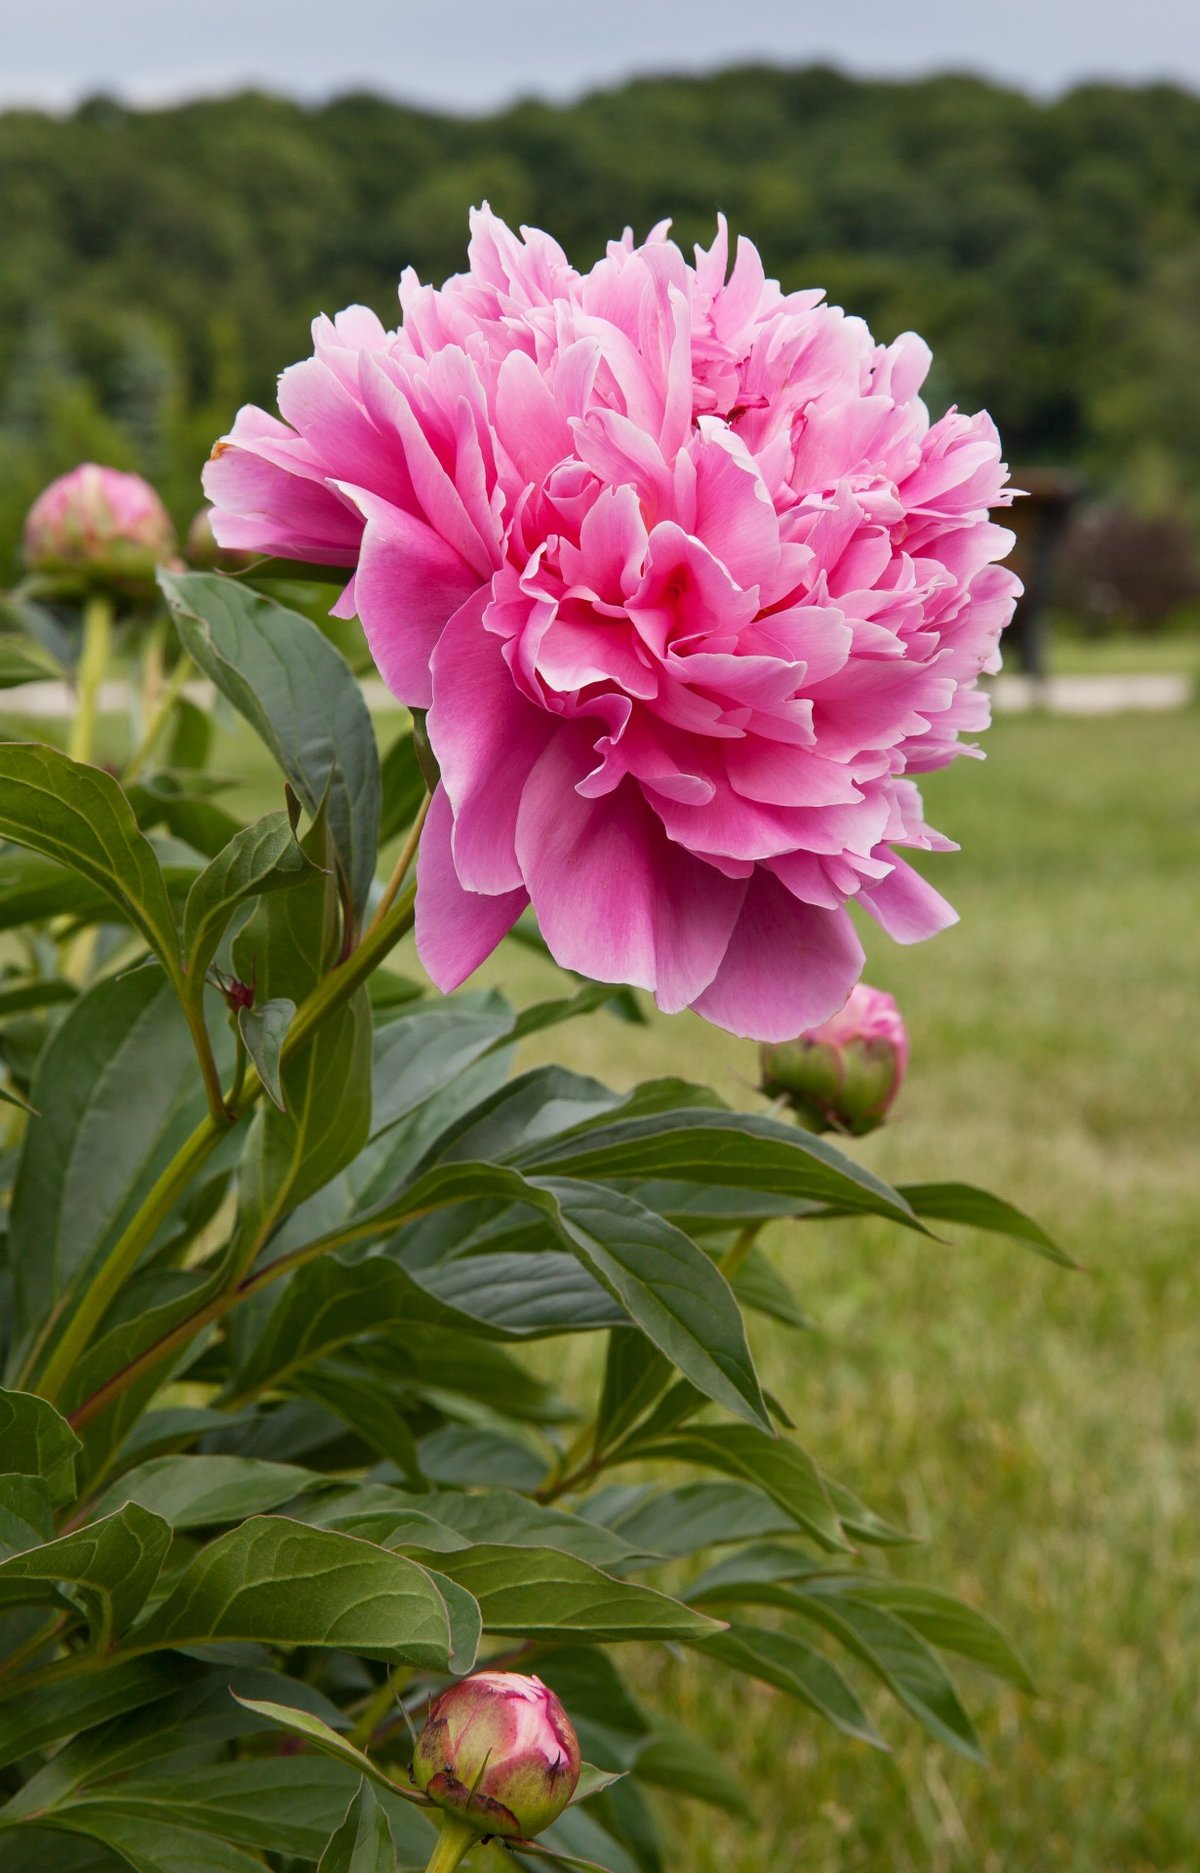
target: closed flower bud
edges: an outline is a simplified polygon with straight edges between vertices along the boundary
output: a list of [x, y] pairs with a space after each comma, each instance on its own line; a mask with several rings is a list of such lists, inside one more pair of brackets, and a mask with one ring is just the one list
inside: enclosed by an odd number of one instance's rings
[[524, 1840], [536, 1836], [562, 1813], [576, 1789], [581, 1763], [578, 1740], [560, 1701], [536, 1676], [484, 1671], [457, 1683], [434, 1700], [416, 1746], [413, 1773], [417, 1785], [432, 1801], [482, 1835]]
[[142, 596], [153, 586], [156, 567], [173, 559], [177, 547], [172, 523], [157, 493], [140, 477], [87, 462], [54, 481], [39, 495], [27, 517], [24, 534], [25, 561], [30, 571], [53, 579], [75, 589], [98, 589], [129, 596]]
[[862, 1136], [883, 1123], [902, 1084], [907, 1067], [909, 1046], [907, 1028], [892, 996], [861, 983], [857, 985], [838, 1014], [793, 1041], [760, 1048], [762, 1090], [769, 1096], [783, 1099], [813, 1131], [836, 1130]]

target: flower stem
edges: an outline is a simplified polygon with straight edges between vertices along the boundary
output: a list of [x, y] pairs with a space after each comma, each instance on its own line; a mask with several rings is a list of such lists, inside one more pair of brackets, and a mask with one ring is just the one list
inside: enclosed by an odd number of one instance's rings
[[393, 868], [390, 878], [372, 918], [366, 934], [369, 938], [388, 914], [403, 884], [404, 879], [418, 849], [421, 834], [432, 796], [426, 792]]
[[746, 1225], [740, 1232], [735, 1240], [719, 1259], [717, 1265], [727, 1281], [732, 1282], [734, 1276], [740, 1268], [754, 1243], [763, 1226], [763, 1220], [756, 1220]]
[[123, 784], [127, 785], [138, 777], [153, 753], [174, 708], [186, 684], [194, 673], [194, 666], [189, 656], [181, 654], [169, 678], [161, 689], [146, 721], [140, 741], [128, 760], [122, 776]]
[[93, 757], [101, 685], [107, 670], [111, 648], [114, 613], [111, 600], [104, 593], [94, 593], [86, 600], [83, 616], [83, 636], [77, 674], [77, 705], [69, 735], [68, 752], [75, 761], [90, 762]]
[[470, 1847], [475, 1844], [479, 1837], [475, 1831], [457, 1817], [447, 1812], [443, 1814], [438, 1841], [426, 1866], [425, 1873], [453, 1873]]

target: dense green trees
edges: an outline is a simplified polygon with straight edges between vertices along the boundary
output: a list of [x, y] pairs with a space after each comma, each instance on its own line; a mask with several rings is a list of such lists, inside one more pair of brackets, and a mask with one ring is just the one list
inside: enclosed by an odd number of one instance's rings
[[926, 333], [938, 354], [932, 399], [988, 405], [1002, 426], [1014, 461], [1071, 461], [1132, 504], [1157, 513], [1182, 504], [1200, 521], [1200, 450], [1193, 331], [1200, 299], [1200, 99], [1165, 86], [1134, 90], [1092, 85], [1048, 104], [963, 76], [907, 84], [857, 82], [830, 70], [745, 67], [707, 78], [639, 80], [564, 108], [528, 101], [486, 120], [453, 120], [358, 94], [314, 108], [256, 94], [140, 113], [97, 98], [62, 120], [22, 111], [0, 116], [0, 187], [6, 233], [0, 252], [0, 565], [8, 574], [26, 501], [50, 475], [87, 453], [153, 475], [182, 521], [196, 504], [198, 465], [241, 399], [269, 398], [274, 372], [305, 350], [311, 314], [362, 298], [389, 317], [402, 265], [436, 278], [462, 264], [466, 205], [486, 194], [506, 216], [547, 226], [585, 264], [626, 220], [640, 231], [669, 214], [681, 240], [708, 239], [718, 207], [757, 240], [769, 265], [790, 285], [821, 283], [886, 337], [911, 324]]

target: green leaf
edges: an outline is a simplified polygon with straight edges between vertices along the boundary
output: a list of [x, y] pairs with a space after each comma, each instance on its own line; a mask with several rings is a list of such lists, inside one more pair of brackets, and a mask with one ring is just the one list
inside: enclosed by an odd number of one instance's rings
[[681, 1558], [709, 1547], [772, 1535], [795, 1534], [796, 1519], [757, 1489], [733, 1482], [703, 1482], [666, 1490], [641, 1489], [615, 1492], [620, 1508], [609, 1523], [624, 1539], [649, 1552]]
[[657, 1401], [671, 1380], [673, 1369], [669, 1360], [641, 1335], [623, 1326], [609, 1332], [601, 1397], [596, 1419], [595, 1450], [602, 1453], [617, 1443]]
[[232, 580], [207, 573], [160, 573], [160, 582], [185, 649], [262, 738], [312, 818], [326, 803], [339, 871], [347, 886], [347, 896], [361, 918], [372, 883], [380, 826], [380, 769], [371, 721], [358, 684], [344, 658], [309, 620]]
[[[278, 1074], [279, 1104], [259, 1108], [243, 1150], [239, 1215], [239, 1256], [248, 1259], [268, 1240], [281, 1218], [332, 1178], [359, 1153], [369, 1134], [372, 1054], [370, 1002], [362, 987], [328, 1019]], [[323, 807], [301, 846], [306, 857], [316, 862], [288, 891], [264, 897], [233, 945], [234, 965], [242, 981], [255, 981], [262, 1000], [303, 1002], [335, 960], [338, 937], [338, 909], [332, 868], [328, 817]]]
[[619, 1121], [566, 1140], [533, 1145], [517, 1157], [521, 1167], [577, 1178], [678, 1179], [730, 1188], [741, 1188], [840, 1207], [847, 1213], [879, 1214], [910, 1227], [921, 1228], [909, 1205], [896, 1191], [819, 1138], [765, 1117], [700, 1108]]
[[811, 1330], [813, 1323], [795, 1299], [789, 1286], [777, 1269], [756, 1243], [751, 1247], [730, 1281], [733, 1291], [741, 1304], [793, 1328]]
[[76, 985], [61, 978], [47, 977], [0, 988], [0, 1015], [4, 1016], [37, 1009], [75, 1000], [80, 992]]
[[426, 1566], [426, 1571], [442, 1595], [449, 1617], [451, 1636], [449, 1669], [456, 1677], [470, 1673], [476, 1662], [483, 1629], [481, 1609], [471, 1593], [445, 1573]]
[[429, 1266], [414, 1266], [408, 1271], [412, 1284], [455, 1315], [454, 1325], [476, 1323], [500, 1336], [521, 1339], [609, 1327], [628, 1317], [625, 1310], [576, 1257], [554, 1251], [480, 1254]]
[[523, 1842], [517, 1851], [520, 1859], [532, 1858], [550, 1865], [569, 1869], [573, 1873], [611, 1873], [602, 1863], [588, 1859], [535, 1842]]
[[102, 1671], [22, 1692], [20, 1697], [0, 1706], [0, 1769], [68, 1737], [76, 1737], [119, 1716], [169, 1698], [177, 1698], [184, 1681], [177, 1660], [142, 1658], [114, 1663]]
[[23, 1552], [54, 1539], [52, 1498], [47, 1483], [39, 1476], [0, 1472], [0, 1559], [12, 1553]]
[[344, 1736], [309, 1711], [274, 1702], [244, 1697], [234, 1692], [234, 1697], [243, 1707], [302, 1739], [314, 1748], [355, 1770], [370, 1783], [423, 1806], [425, 1798], [416, 1791], [394, 1781]]
[[1014, 1205], [983, 1190], [961, 1183], [904, 1185], [899, 1192], [918, 1215], [938, 1221], [957, 1223], [981, 1230], [1002, 1234], [1019, 1241], [1047, 1259], [1061, 1266], [1076, 1269], [1080, 1266], [1032, 1219]]
[[79, 1610], [87, 1621], [95, 1649], [102, 1650], [123, 1633], [141, 1609], [158, 1576], [170, 1542], [170, 1528], [164, 1520], [135, 1504], [130, 1504], [73, 1533], [0, 1561], [0, 1608], [34, 1604], [64, 1604]]
[[809, 1705], [845, 1734], [880, 1749], [887, 1748], [853, 1690], [835, 1666], [824, 1655], [791, 1633], [737, 1624], [697, 1644], [703, 1654], [770, 1685]]
[[568, 1805], [575, 1806], [603, 1793], [625, 1777], [626, 1771], [608, 1771], [602, 1770], [587, 1762], [582, 1762], [578, 1783]]
[[388, 1816], [374, 1795], [368, 1781], [363, 1779], [343, 1821], [331, 1838], [318, 1864], [318, 1873], [395, 1873], [396, 1865], [395, 1845]]
[[376, 1138], [428, 1102], [443, 1089], [462, 1079], [470, 1065], [493, 1052], [493, 1044], [504, 1040], [511, 1032], [514, 1016], [502, 1002], [484, 1008], [460, 1006], [457, 998], [430, 1006], [420, 1004], [382, 1026], [375, 1039], [373, 1114], [372, 1138]]
[[920, 1538], [889, 1523], [861, 1502], [857, 1496], [844, 1485], [825, 1475], [823, 1481], [827, 1493], [845, 1533], [854, 1540], [870, 1546], [889, 1547], [913, 1546]]
[[[37, 852], [13, 844], [0, 848], [0, 929], [8, 929], [61, 916], [84, 923], [118, 923], [123, 921], [113, 896], [96, 883]], [[172, 904], [185, 895], [202, 864], [199, 856], [174, 843], [150, 840], [151, 851], [160, 864]]]
[[450, 1422], [422, 1438], [417, 1448], [421, 1469], [431, 1481], [460, 1489], [501, 1486], [528, 1492], [536, 1490], [546, 1473], [548, 1459], [523, 1440], [485, 1425]]
[[775, 1589], [787, 1606], [820, 1625], [867, 1665], [932, 1735], [969, 1759], [982, 1763], [986, 1761], [975, 1727], [962, 1705], [951, 1679], [933, 1652], [910, 1626], [881, 1607], [832, 1594], [814, 1582], [805, 1589]]
[[81, 1448], [79, 1440], [64, 1418], [45, 1400], [35, 1394], [0, 1390], [0, 1472], [45, 1479], [55, 1504], [67, 1504], [73, 1497], [75, 1459]]
[[943, 1591], [888, 1577], [854, 1574], [822, 1582], [819, 1590], [836, 1592], [883, 1607], [939, 1649], [956, 1653], [1028, 1694], [1036, 1694], [1036, 1687], [1026, 1664], [997, 1625], [985, 1615]]
[[151, 1827], [142, 1813], [126, 1814], [113, 1804], [80, 1804], [54, 1820], [53, 1829], [83, 1835], [113, 1848], [136, 1873], [262, 1873], [262, 1859], [202, 1832], [159, 1819]]
[[281, 1058], [283, 1045], [296, 1011], [296, 1003], [287, 997], [276, 997], [256, 1007], [238, 1008], [237, 1023], [241, 1039], [271, 1101], [282, 1112], [287, 1110], [281, 1077]]
[[634, 1772], [638, 1780], [718, 1807], [741, 1820], [749, 1820], [752, 1813], [745, 1792], [723, 1757], [699, 1738], [679, 1730], [659, 1728], [642, 1747], [637, 1755]]
[[649, 1443], [632, 1445], [628, 1454], [641, 1458], [667, 1457], [715, 1469], [760, 1488], [823, 1547], [834, 1551], [847, 1547], [823, 1482], [809, 1455], [787, 1438], [768, 1436], [747, 1425], [701, 1425], [688, 1428]]
[[39, 743], [0, 743], [0, 834], [69, 868], [111, 898], [159, 956], [176, 986], [182, 984], [179, 943], [165, 879], [152, 847], [139, 829], [130, 806], [118, 783], [101, 769], [78, 763], [56, 749]]
[[421, 1465], [416, 1440], [397, 1400], [384, 1390], [375, 1376], [368, 1371], [354, 1369], [347, 1360], [325, 1362], [309, 1368], [291, 1381], [290, 1390], [322, 1405], [360, 1436], [367, 1448], [395, 1466], [405, 1478], [418, 1484], [421, 1478]]
[[292, 1501], [325, 1481], [322, 1477], [299, 1466], [273, 1463], [236, 1455], [179, 1454], [153, 1458], [130, 1471], [112, 1486], [99, 1506], [101, 1514], [126, 1501], [135, 1502], [164, 1518], [174, 1529], [187, 1529], [230, 1523], [265, 1512]]
[[514, 1043], [534, 1034], [577, 1018], [611, 1004], [625, 1018], [640, 1022], [644, 1019], [632, 998], [632, 990], [611, 983], [585, 982], [571, 996], [551, 999], [523, 1009], [517, 1016], [510, 1038]]
[[12, 688], [33, 681], [61, 681], [63, 673], [61, 666], [35, 642], [5, 632], [0, 634], [0, 689]]
[[[29, 1122], [14, 1187], [9, 1248], [14, 1279], [15, 1354], [22, 1355], [39, 1329], [69, 1314], [77, 1297], [94, 1277], [138, 1205], [204, 1115], [205, 1103], [188, 1029], [173, 989], [153, 967], [98, 982], [72, 1005], [40, 1057], [30, 1094], [39, 1116]], [[219, 1055], [229, 1059], [228, 1037], [220, 1037]]]
[[640, 1556], [641, 1551], [604, 1526], [505, 1489], [493, 1488], [479, 1495], [453, 1490], [410, 1494], [379, 1484], [368, 1484], [318, 1504], [318, 1518], [323, 1525], [347, 1528], [385, 1546], [449, 1552], [483, 1542], [509, 1546], [553, 1547], [605, 1569], [621, 1566]]
[[365, 1216], [354, 1233], [386, 1234], [408, 1219], [478, 1197], [495, 1197], [524, 1203], [547, 1219], [558, 1238], [625, 1310], [631, 1320], [703, 1394], [754, 1423], [769, 1426], [770, 1421], [748, 1350], [741, 1315], [730, 1289], [709, 1258], [681, 1232], [621, 1192], [562, 1178], [530, 1177], [503, 1165], [454, 1164], [429, 1170], [395, 1202]]
[[404, 1661], [441, 1670], [447, 1669], [451, 1630], [444, 1601], [425, 1571], [409, 1560], [344, 1534], [315, 1528], [281, 1517], [258, 1517], [216, 1539], [198, 1553], [172, 1591], [137, 1634], [138, 1649], [146, 1650], [232, 1639], [291, 1646], [334, 1647], [384, 1661]]
[[[140, 1823], [140, 1839], [147, 1851], [157, 1852], [162, 1833], [187, 1833], [219, 1850], [223, 1842], [230, 1847], [297, 1855], [311, 1862], [320, 1854], [343, 1815], [352, 1783], [342, 1766], [310, 1757], [266, 1757], [228, 1762], [165, 1764], [162, 1770], [94, 1785], [54, 1810], [55, 1823], [80, 1828], [106, 1839], [115, 1821]], [[251, 1862], [261, 1872], [261, 1860]]]
[[265, 893], [294, 886], [311, 865], [295, 837], [287, 812], [279, 809], [238, 832], [197, 877], [188, 894], [184, 913], [183, 940], [192, 998], [196, 998], [230, 920], [240, 905]]
[[440, 1557], [439, 1566], [478, 1600], [487, 1632], [523, 1637], [566, 1635], [602, 1643], [636, 1639], [695, 1639], [714, 1628], [706, 1618], [658, 1591], [613, 1578], [587, 1563], [552, 1549], [504, 1547], [485, 1544]]

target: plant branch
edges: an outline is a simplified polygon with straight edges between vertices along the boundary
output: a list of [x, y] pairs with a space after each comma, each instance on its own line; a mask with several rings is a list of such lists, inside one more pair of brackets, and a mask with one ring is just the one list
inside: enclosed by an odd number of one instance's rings
[[153, 753], [174, 708], [186, 684], [194, 673], [194, 666], [189, 656], [181, 654], [170, 676], [160, 693], [143, 731], [141, 739], [126, 763], [122, 776], [122, 783], [127, 785], [138, 777]]
[[421, 835], [432, 797], [426, 792], [393, 868], [390, 878], [366, 932], [368, 938], [389, 912], [401, 889], [406, 875], [418, 849]]
[[438, 1841], [425, 1869], [425, 1873], [454, 1873], [466, 1853], [479, 1839], [478, 1833], [459, 1818], [447, 1812], [443, 1814]]
[[106, 672], [111, 649], [114, 612], [112, 602], [106, 594], [94, 593], [86, 599], [83, 615], [83, 636], [76, 681], [77, 705], [69, 733], [68, 752], [73, 760], [89, 763], [94, 757], [95, 734], [99, 711], [100, 688]]

